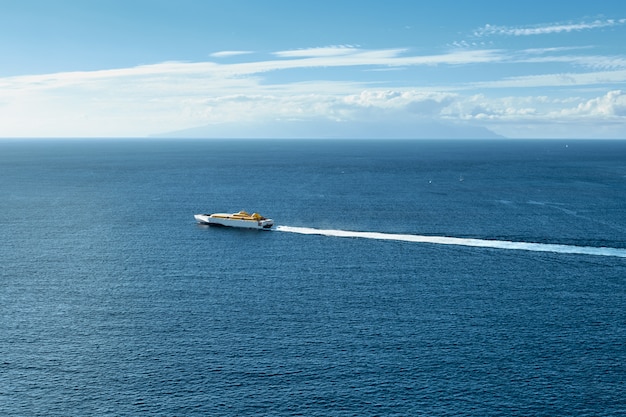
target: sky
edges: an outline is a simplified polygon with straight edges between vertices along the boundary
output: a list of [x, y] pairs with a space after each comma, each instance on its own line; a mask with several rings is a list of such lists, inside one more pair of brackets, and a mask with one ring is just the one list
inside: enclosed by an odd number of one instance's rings
[[366, 0], [305, 1], [263, 0], [0, 0], [0, 137], [293, 137], [395, 137], [610, 138], [626, 139], [626, 2], [611, 0], [536, 1]]

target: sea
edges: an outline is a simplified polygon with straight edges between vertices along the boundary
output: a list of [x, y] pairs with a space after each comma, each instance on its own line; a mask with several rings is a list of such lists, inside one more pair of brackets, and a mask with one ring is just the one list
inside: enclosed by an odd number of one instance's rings
[[[626, 140], [345, 140], [2, 139], [0, 147], [0, 416], [15, 416], [622, 416], [626, 415]], [[196, 213], [235, 212], [244, 209], [274, 219], [274, 229], [263, 231], [201, 226], [193, 219]]]

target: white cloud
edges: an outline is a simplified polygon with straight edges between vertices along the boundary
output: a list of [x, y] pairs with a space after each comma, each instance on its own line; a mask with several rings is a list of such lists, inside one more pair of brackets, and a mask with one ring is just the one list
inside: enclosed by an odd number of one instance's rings
[[521, 97], [511, 96], [495, 99], [480, 95], [469, 97], [458, 96], [454, 104], [451, 116], [469, 120], [476, 118], [505, 121], [504, 120], [528, 121], [531, 117], [534, 121], [575, 122], [577, 118], [593, 119], [597, 121], [604, 120], [609, 120], [626, 122], [626, 95], [620, 90], [614, 90], [590, 99], [570, 97], [566, 99], [552, 99], [545, 96], [527, 96]]
[[491, 88], [526, 88], [549, 87], [572, 87], [597, 85], [626, 83], [626, 69], [615, 71], [605, 71], [582, 73], [557, 73], [514, 77], [510, 77], [499, 80], [473, 83], [467, 85], [466, 88], [478, 89]]
[[614, 90], [607, 93], [603, 96], [594, 98], [580, 103], [575, 108], [563, 109], [557, 113], [561, 116], [573, 117], [614, 118], [620, 118], [626, 125], [626, 97], [621, 90]]
[[162, 88], [174, 84], [183, 91], [188, 83], [193, 83], [195, 89], [200, 83], [200, 88], [208, 82], [213, 82], [212, 88], [235, 84], [249, 86], [248, 80], [252, 77], [266, 72], [302, 68], [347, 67], [359, 66], [377, 68], [410, 66], [453, 65], [492, 62], [503, 60], [497, 51], [487, 50], [468, 51], [462, 50], [436, 55], [405, 55], [406, 49], [394, 49], [364, 50], [340, 47], [334, 50], [344, 52], [332, 54], [328, 51], [312, 57], [302, 57], [297, 53], [291, 57], [288, 52], [277, 52], [282, 56], [291, 58], [230, 64], [220, 64], [212, 62], [170, 62], [126, 68], [92, 71], [81, 71], [0, 78], [0, 92], [10, 90], [33, 90], [79, 86], [86, 88], [110, 87], [127, 83], [132, 87], [138, 87], [142, 84], [152, 84], [151, 87]]
[[345, 45], [343, 46], [337, 46], [319, 47], [302, 49], [282, 51], [275, 52], [274, 55], [285, 58], [319, 57], [327, 57], [349, 55], [357, 53], [361, 51], [359, 48], [351, 45]]
[[544, 49], [534, 49], [524, 50], [512, 55], [511, 61], [521, 63], [531, 63], [535, 64], [550, 63], [560, 63], [600, 70], [622, 69], [626, 69], [626, 57], [622, 56], [583, 55], [560, 55], [559, 53], [569, 50], [582, 48], [548, 48]]
[[568, 23], [552, 23], [539, 26], [511, 27], [492, 25], [488, 24], [478, 29], [474, 33], [475, 36], [480, 37], [496, 35], [519, 36], [526, 36], [541, 35], [568, 32], [574, 32], [622, 25], [626, 24], [626, 19], [609, 19], [605, 20], [596, 20], [592, 22]]
[[244, 55], [250, 54], [253, 52], [251, 51], [221, 51], [210, 54], [211, 57], [220, 58], [224, 58], [228, 57]]
[[442, 111], [442, 117], [447, 117], [452, 120], [464, 120], [469, 123], [482, 125], [497, 133], [510, 138], [622, 138], [626, 137], [626, 96], [621, 90], [613, 90], [590, 99], [579, 97], [569, 97], [562, 99], [551, 98], [546, 96], [511, 96], [499, 98], [492, 98], [482, 95], [468, 96], [460, 96], [449, 106]]
[[411, 117], [428, 116], [438, 116], [443, 108], [449, 105], [457, 98], [457, 94], [438, 92], [428, 92], [413, 90], [371, 90], [366, 90], [354, 95], [348, 95], [343, 98], [343, 103], [354, 108], [374, 108], [378, 110], [393, 110], [397, 111], [404, 116], [410, 115]]

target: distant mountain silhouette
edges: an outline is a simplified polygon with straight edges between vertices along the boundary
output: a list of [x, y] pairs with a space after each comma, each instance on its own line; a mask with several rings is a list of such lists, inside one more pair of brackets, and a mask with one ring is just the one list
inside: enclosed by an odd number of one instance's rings
[[309, 119], [305, 120], [282, 120], [257, 123], [228, 123], [209, 125], [164, 133], [152, 135], [152, 137], [175, 138], [278, 138], [282, 139], [291, 138], [339, 138], [354, 139], [358, 138], [369, 139], [492, 139], [503, 137], [484, 127], [467, 126], [423, 121], [406, 121], [393, 123], [387, 122], [338, 122], [325, 119]]

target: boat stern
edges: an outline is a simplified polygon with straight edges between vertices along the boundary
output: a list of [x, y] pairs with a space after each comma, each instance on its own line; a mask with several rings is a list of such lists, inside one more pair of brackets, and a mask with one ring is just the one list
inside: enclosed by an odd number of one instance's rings
[[273, 220], [271, 219], [265, 219], [258, 222], [259, 226], [264, 229], [268, 229], [272, 228], [273, 224]]
[[195, 214], [194, 217], [197, 222], [203, 224], [209, 224], [209, 219], [210, 215], [206, 214]]

